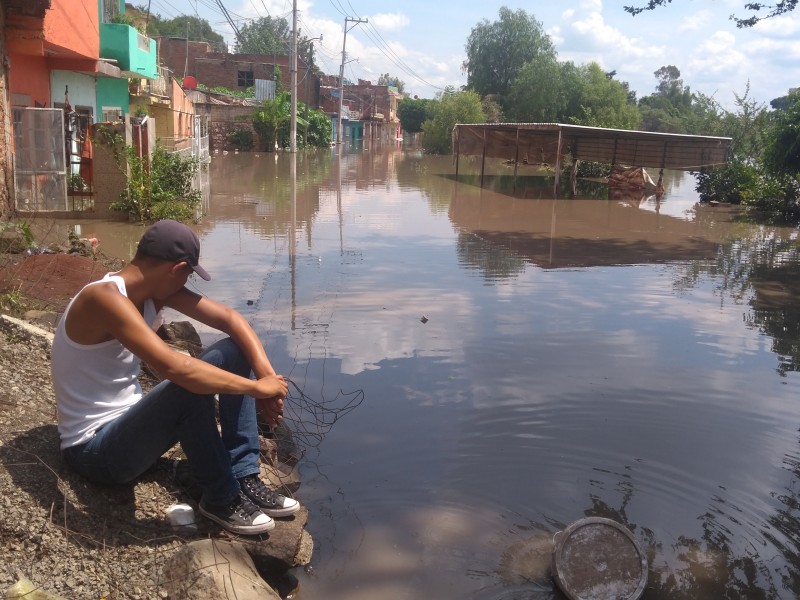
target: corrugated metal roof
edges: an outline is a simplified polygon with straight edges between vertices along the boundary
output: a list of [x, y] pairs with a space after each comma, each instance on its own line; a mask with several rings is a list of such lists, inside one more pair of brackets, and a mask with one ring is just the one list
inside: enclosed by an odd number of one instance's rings
[[640, 167], [692, 170], [705, 166], [719, 165], [728, 163], [731, 138], [612, 129], [553, 123], [494, 123], [490, 124], [456, 124], [453, 130], [453, 151], [457, 156], [461, 154], [505, 159], [532, 164], [560, 164], [558, 157], [570, 156], [574, 159]]

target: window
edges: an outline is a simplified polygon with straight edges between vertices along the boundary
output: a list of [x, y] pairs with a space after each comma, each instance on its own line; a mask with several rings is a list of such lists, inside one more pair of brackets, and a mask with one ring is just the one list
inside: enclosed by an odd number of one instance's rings
[[237, 77], [238, 81], [238, 87], [242, 87], [246, 88], [249, 87], [254, 86], [254, 76], [253, 71], [242, 71], [240, 70]]
[[118, 122], [121, 120], [123, 115], [121, 107], [114, 107], [102, 106], [102, 122]]

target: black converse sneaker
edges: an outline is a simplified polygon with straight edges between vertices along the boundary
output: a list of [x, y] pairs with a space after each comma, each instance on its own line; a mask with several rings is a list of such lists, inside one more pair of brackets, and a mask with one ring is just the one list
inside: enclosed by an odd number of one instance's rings
[[226, 506], [213, 506], [201, 500], [199, 507], [199, 512], [220, 525], [225, 529], [233, 533], [245, 535], [255, 535], [267, 532], [275, 528], [275, 522], [250, 500], [242, 491]]
[[272, 517], [279, 517], [288, 516], [298, 511], [301, 505], [295, 500], [287, 497], [271, 489], [265, 485], [258, 475], [254, 474], [239, 479], [240, 486], [243, 494], [247, 496], [263, 513]]

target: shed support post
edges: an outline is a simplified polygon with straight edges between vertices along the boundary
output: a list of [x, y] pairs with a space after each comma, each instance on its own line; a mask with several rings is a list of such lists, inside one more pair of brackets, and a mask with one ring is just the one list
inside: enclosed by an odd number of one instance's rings
[[513, 191], [516, 191], [517, 172], [519, 157], [519, 128], [517, 125], [516, 132], [516, 144], [514, 162], [513, 187], [512, 186]]
[[559, 127], [559, 132], [555, 167], [554, 188], [553, 193], [556, 198], [558, 195], [558, 190], [560, 178], [561, 161], [562, 147], [562, 131]]
[[455, 171], [456, 181], [458, 181], [459, 166], [460, 148], [460, 129], [456, 126], [454, 137], [455, 138], [454, 142], [455, 148]]
[[481, 166], [480, 185], [481, 189], [483, 188], [484, 174], [485, 169], [486, 147], [486, 129], [487, 128], [483, 127], [483, 138], [482, 161]]
[[663, 173], [666, 159], [666, 155], [668, 143], [666, 141], [663, 148], [662, 155], [661, 167], [659, 173], [659, 177], [656, 186], [656, 193], [658, 196], [662, 195], [664, 191], [663, 184]]

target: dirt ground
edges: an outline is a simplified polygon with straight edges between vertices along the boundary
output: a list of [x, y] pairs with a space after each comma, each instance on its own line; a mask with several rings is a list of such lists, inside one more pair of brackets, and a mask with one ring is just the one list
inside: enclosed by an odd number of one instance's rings
[[108, 272], [122, 267], [121, 261], [103, 256], [96, 258], [87, 257], [76, 254], [60, 254], [43, 254], [31, 256], [17, 255], [6, 255], [0, 258], [0, 294], [9, 294], [32, 300], [35, 308], [61, 313], [72, 296], [89, 282], [100, 279]]

